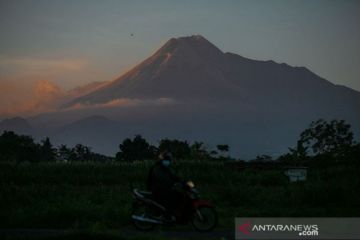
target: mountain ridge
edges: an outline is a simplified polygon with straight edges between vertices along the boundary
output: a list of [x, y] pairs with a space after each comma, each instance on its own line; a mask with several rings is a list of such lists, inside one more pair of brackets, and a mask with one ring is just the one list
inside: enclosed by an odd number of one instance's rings
[[241, 100], [254, 96], [261, 99], [265, 89], [273, 86], [280, 87], [277, 91], [283, 94], [289, 90], [295, 92], [301, 88], [312, 86], [329, 88], [335, 85], [304, 67], [293, 67], [283, 63], [277, 63], [271, 60], [265, 61], [249, 59], [234, 53], [224, 53], [210, 42], [200, 35], [186, 37], [172, 38], [168, 41], [152, 55], [118, 78], [96, 90], [73, 100], [64, 106], [69, 107], [76, 104], [92, 104], [105, 103], [115, 99], [130, 98], [156, 99], [161, 98], [200, 99], [220, 101], [225, 100], [233, 101]]
[[[338, 86], [305, 68], [272, 61], [253, 60], [233, 53], [225, 53], [201, 36], [192, 36], [171, 39], [149, 57], [118, 78], [71, 102], [60, 111], [48, 113], [32, 118], [30, 122], [40, 137], [49, 136], [53, 138], [55, 144], [73, 144], [80, 143], [87, 144], [103, 154], [115, 154], [122, 139], [140, 134], [154, 143], [163, 138], [171, 138], [201, 141], [215, 146], [222, 143], [229, 144], [234, 155], [249, 159], [259, 154], [279, 155], [295, 145], [299, 134], [310, 122], [321, 118], [329, 120], [342, 119], [351, 124], [356, 140], [360, 137], [360, 92], [344, 86]], [[162, 102], [158, 99], [166, 99], [166, 105]], [[101, 117], [88, 117], [96, 115]]]

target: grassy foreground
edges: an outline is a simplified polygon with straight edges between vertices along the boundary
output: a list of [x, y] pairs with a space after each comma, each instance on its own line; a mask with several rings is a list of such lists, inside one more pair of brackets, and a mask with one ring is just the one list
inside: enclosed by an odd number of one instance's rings
[[[94, 164], [90, 163], [78, 164], [53, 163], [29, 164], [16, 165], [1, 163], [0, 168], [0, 222], [1, 228], [32, 228], [87, 229], [95, 231], [128, 227], [132, 200], [130, 183], [139, 188], [144, 188], [149, 168], [153, 162], [136, 162], [134, 163]], [[219, 227], [233, 229], [234, 217], [242, 217], [311, 216], [317, 217], [326, 216], [360, 216], [360, 187], [359, 168], [348, 166], [329, 167], [325, 169], [309, 169], [307, 182], [290, 183], [282, 170], [247, 170], [239, 172], [226, 166], [222, 163], [179, 162], [174, 167], [176, 172], [185, 179], [192, 179], [197, 186], [203, 198], [208, 199], [215, 205], [219, 214]]]

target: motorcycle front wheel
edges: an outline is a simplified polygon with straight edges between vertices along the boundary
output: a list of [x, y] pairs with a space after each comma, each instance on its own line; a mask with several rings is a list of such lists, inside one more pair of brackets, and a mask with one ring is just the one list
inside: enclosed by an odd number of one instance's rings
[[218, 220], [217, 212], [216, 212], [214, 208], [205, 206], [203, 207], [199, 207], [194, 213], [191, 220], [191, 223], [195, 230], [204, 232], [206, 231], [210, 231], [216, 227]]
[[156, 224], [148, 222], [139, 220], [138, 219], [134, 219], [134, 217], [137, 218], [147, 218], [150, 216], [148, 207], [144, 205], [140, 204], [142, 205], [137, 205], [133, 207], [132, 214], [132, 221], [136, 229], [143, 231], [150, 231], [154, 229]]

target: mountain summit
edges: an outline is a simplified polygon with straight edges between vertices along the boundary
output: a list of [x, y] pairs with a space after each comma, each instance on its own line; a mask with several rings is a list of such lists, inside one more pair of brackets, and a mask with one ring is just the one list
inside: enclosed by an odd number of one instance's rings
[[[320, 77], [303, 67], [293, 67], [286, 64], [279, 64], [272, 61], [260, 61], [248, 59], [232, 53], [224, 53], [205, 38], [199, 35], [186, 37], [172, 38], [151, 56], [120, 77], [88, 94], [75, 99], [66, 105], [70, 106], [76, 104], [100, 104], [123, 98], [134, 99], [155, 99], [168, 98], [183, 101], [229, 102], [250, 106], [256, 109], [274, 109], [284, 110], [296, 107], [303, 111], [316, 112], [320, 111], [332, 112], [335, 106], [353, 109], [354, 104], [359, 107], [360, 93], [355, 91], [335, 85]], [[349, 104], [345, 104], [351, 99], [358, 99]]]
[[[204, 141], [211, 144], [226, 143], [233, 147], [233, 153], [243, 156], [253, 156], [264, 153], [273, 154], [285, 151], [296, 143], [299, 133], [312, 121], [320, 118], [329, 119], [343, 119], [352, 125], [355, 135], [360, 132], [360, 93], [349, 88], [336, 85], [322, 78], [304, 67], [294, 67], [284, 63], [279, 64], [273, 61], [262, 61], [249, 59], [233, 53], [224, 53], [201, 35], [187, 37], [171, 38], [151, 56], [120, 77], [68, 103], [67, 107], [74, 105], [96, 106], [77, 111], [65, 111], [58, 114], [100, 114], [117, 120], [118, 127], [108, 131], [110, 136], [96, 138], [100, 145], [112, 137], [114, 132], [120, 132], [126, 137], [139, 133], [150, 138], [155, 142], [159, 139], [170, 137]], [[129, 107], [112, 103], [130, 102]], [[166, 99], [167, 105], [158, 99]], [[99, 126], [93, 126], [94, 132]], [[86, 128], [86, 132], [93, 128]]]
[[[221, 82], [223, 77], [221, 71], [220, 66], [225, 56], [217, 47], [201, 36], [197, 35], [188, 37], [172, 38], [165, 43], [162, 47], [151, 56], [129, 71], [102, 88], [89, 94], [74, 100], [69, 105], [77, 103], [84, 103], [88, 104], [105, 103], [112, 100], [122, 98], [138, 98], [142, 99], [173, 98], [206, 97], [211, 96], [217, 91], [229, 86]], [[223, 89], [225, 92], [230, 89]]]

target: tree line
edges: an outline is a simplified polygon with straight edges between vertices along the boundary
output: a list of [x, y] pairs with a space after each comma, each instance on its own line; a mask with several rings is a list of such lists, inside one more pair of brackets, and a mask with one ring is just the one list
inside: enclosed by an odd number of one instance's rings
[[228, 153], [230, 149], [228, 145], [224, 144], [220, 144], [216, 146], [216, 150], [209, 151], [203, 142], [196, 141], [192, 144], [185, 140], [185, 141], [180, 140], [176, 139], [163, 139], [159, 141], [158, 147], [152, 145], [145, 140], [141, 135], [137, 135], [132, 139], [128, 138], [123, 141], [119, 146], [119, 151], [116, 155], [116, 160], [123, 161], [139, 161], [149, 159], [157, 159], [159, 154], [164, 151], [168, 151], [172, 154], [175, 159], [198, 160], [220, 160], [229, 158]]
[[[151, 145], [147, 140], [140, 135], [137, 135], [132, 138], [127, 138], [120, 143], [118, 151], [114, 157], [109, 157], [93, 152], [91, 148], [82, 144], [78, 144], [73, 147], [69, 147], [63, 144], [56, 148], [52, 144], [48, 136], [37, 144], [31, 136], [19, 135], [11, 131], [4, 131], [0, 137], [0, 161], [5, 162], [53, 162], [57, 161], [70, 162], [83, 162], [87, 161], [100, 162], [118, 161], [129, 162], [157, 159], [160, 152], [165, 151], [170, 151], [173, 155], [175, 159], [197, 160], [201, 161], [210, 160], [235, 160], [230, 158], [229, 153], [230, 147], [226, 144], [218, 144], [215, 149], [209, 150], [203, 142], [196, 142], [192, 143], [176, 139], [164, 139], [160, 140], [158, 146]], [[321, 119], [311, 122], [308, 128], [301, 132], [295, 148], [289, 148], [289, 152], [282, 155], [275, 159], [267, 155], [259, 155], [251, 162], [264, 163], [273, 162], [296, 165], [313, 164], [323, 165], [331, 163], [334, 164], [347, 162], [351, 163], [356, 162], [360, 162], [360, 144], [354, 141], [353, 134], [351, 130], [351, 126], [343, 120], [334, 120], [328, 121]]]
[[52, 162], [58, 161], [63, 162], [102, 162], [117, 161], [130, 162], [146, 160], [152, 160], [157, 159], [159, 154], [163, 151], [170, 151], [176, 159], [183, 159], [192, 160], [190, 159], [203, 160], [217, 159], [219, 160], [228, 158], [229, 146], [225, 144], [217, 145], [217, 150], [207, 151], [204, 142], [195, 142], [191, 144], [186, 141], [165, 139], [160, 140], [158, 147], [153, 146], [144, 138], [140, 135], [136, 135], [133, 139], [127, 138], [119, 145], [119, 150], [114, 157], [106, 156], [92, 151], [91, 147], [81, 144], [76, 144], [73, 148], [63, 144], [55, 148], [48, 137], [42, 140], [38, 143], [30, 136], [16, 134], [12, 131], [4, 131], [0, 137], [0, 162]]
[[113, 158], [92, 152], [90, 147], [80, 144], [75, 145], [73, 148], [68, 147], [65, 145], [61, 145], [57, 148], [55, 148], [48, 137], [44, 138], [40, 143], [36, 143], [31, 136], [19, 135], [11, 131], [4, 131], [0, 137], [0, 162], [30, 162], [34, 163], [39, 162], [71, 161], [95, 161], [104, 162], [112, 159]]

